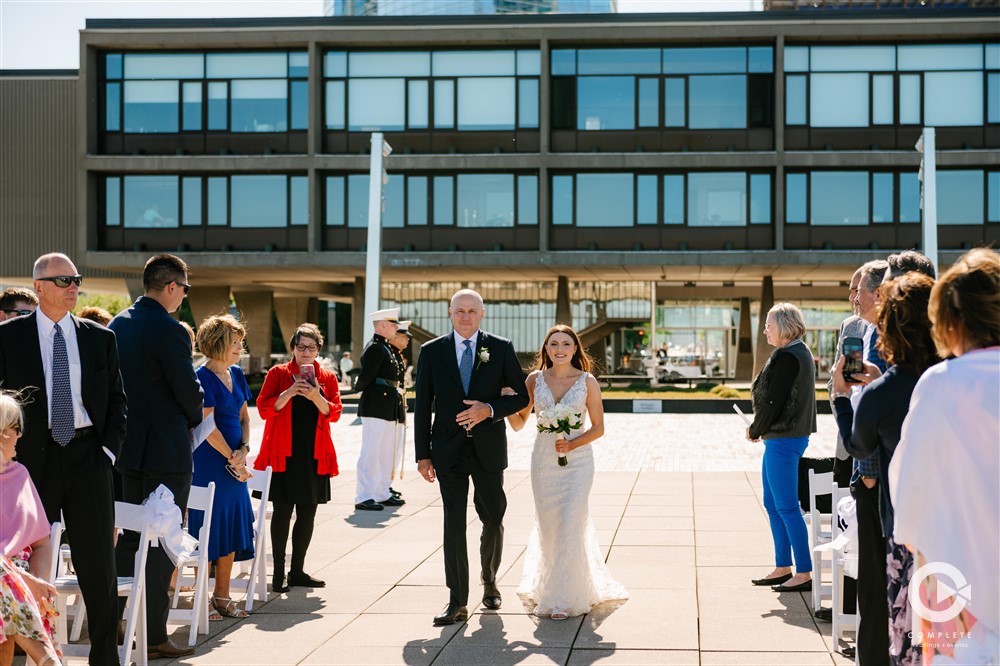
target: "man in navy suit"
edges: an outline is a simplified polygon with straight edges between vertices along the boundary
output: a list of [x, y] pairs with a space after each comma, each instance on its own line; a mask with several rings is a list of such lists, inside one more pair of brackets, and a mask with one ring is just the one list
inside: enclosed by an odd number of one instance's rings
[[[468, 488], [470, 476], [475, 489], [475, 508], [483, 525], [480, 548], [484, 607], [498, 610], [502, 601], [496, 583], [503, 543], [502, 520], [507, 506], [503, 486], [503, 472], [507, 465], [507, 449], [505, 417], [525, 407], [529, 402], [523, 374], [511, 341], [479, 330], [485, 311], [482, 298], [477, 292], [465, 289], [452, 296], [449, 313], [455, 331], [424, 344], [421, 349], [416, 376], [416, 399], [414, 421], [415, 452], [418, 470], [427, 482], [439, 481], [444, 510], [444, 550], [446, 582], [450, 592], [449, 604], [434, 619], [435, 625], [447, 625], [468, 619], [469, 571], [466, 537]], [[513, 388], [517, 395], [500, 396], [504, 387]]]
[[[117, 337], [125, 388], [133, 408], [129, 415], [128, 432], [116, 467], [122, 474], [123, 499], [127, 502], [140, 504], [162, 483], [173, 493], [175, 502], [183, 514], [189, 497], [193, 472], [191, 430], [203, 419], [203, 392], [191, 362], [191, 341], [187, 330], [170, 314], [177, 310], [190, 289], [187, 265], [178, 257], [164, 253], [148, 259], [143, 272], [144, 294], [131, 307], [117, 315], [110, 325]], [[161, 547], [149, 551], [146, 570], [146, 608], [149, 658], [173, 658], [193, 653], [193, 648], [178, 646], [168, 640], [166, 629], [170, 598], [168, 588], [174, 566]], [[127, 532], [117, 543], [118, 570], [131, 573], [138, 541], [137, 533]]]
[[16, 457], [28, 470], [41, 498], [49, 523], [65, 519], [66, 532], [87, 611], [91, 647], [89, 655], [90, 664], [117, 664], [117, 585], [113, 543], [114, 523], [112, 464], [125, 436], [126, 406], [114, 334], [98, 324], [72, 316], [83, 278], [67, 255], [52, 252], [37, 259], [33, 267], [34, 289], [40, 300], [36, 312], [5, 321], [0, 327], [0, 387], [22, 391], [27, 400], [24, 406], [25, 428]]

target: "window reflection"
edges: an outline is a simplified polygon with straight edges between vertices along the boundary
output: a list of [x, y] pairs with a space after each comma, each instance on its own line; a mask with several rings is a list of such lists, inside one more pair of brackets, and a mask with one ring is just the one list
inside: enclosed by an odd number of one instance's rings
[[977, 170], [938, 170], [937, 175], [938, 219], [939, 225], [982, 225], [984, 221], [984, 172]]
[[612, 227], [633, 226], [634, 218], [633, 173], [593, 173], [577, 175], [577, 204], [576, 226], [581, 227]]
[[596, 76], [579, 78], [577, 83], [578, 97], [578, 109], [577, 128], [585, 130], [630, 130], [635, 128], [635, 110], [634, 106], [635, 88], [635, 79], [631, 77], [609, 77]]
[[178, 226], [178, 176], [126, 176], [123, 180], [124, 186], [123, 217], [126, 228], [174, 228]]
[[747, 115], [746, 102], [746, 76], [690, 76], [689, 81], [689, 126], [693, 129], [732, 128], [745, 128]]
[[126, 81], [124, 92], [124, 131], [138, 133], [177, 133], [179, 125], [179, 111], [178, 104], [179, 90], [177, 81]]
[[514, 225], [514, 180], [512, 175], [504, 174], [462, 174], [457, 177], [458, 227], [510, 227]]
[[246, 228], [287, 227], [287, 176], [259, 175], [252, 176], [234, 176], [230, 178], [231, 196], [231, 226]]
[[690, 173], [688, 177], [688, 225], [693, 226], [745, 226], [747, 219], [747, 190], [746, 175], [742, 173]]
[[830, 225], [834, 226], [865, 225], [869, 223], [869, 176], [867, 172], [818, 172], [811, 173], [810, 192], [811, 224], [816, 225]]

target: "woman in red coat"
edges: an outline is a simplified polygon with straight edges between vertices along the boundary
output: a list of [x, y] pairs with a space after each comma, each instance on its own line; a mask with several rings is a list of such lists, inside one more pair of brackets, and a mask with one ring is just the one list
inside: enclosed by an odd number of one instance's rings
[[[333, 373], [323, 370], [316, 360], [324, 339], [316, 324], [304, 323], [296, 329], [289, 344], [293, 359], [288, 363], [272, 367], [268, 372], [257, 400], [257, 409], [266, 423], [260, 452], [254, 462], [254, 469], [263, 470], [270, 464], [273, 472], [269, 496], [273, 504], [273, 515], [270, 526], [274, 563], [272, 586], [274, 592], [285, 592], [292, 586], [323, 587], [325, 583], [306, 574], [303, 569], [306, 553], [312, 536], [317, 505], [331, 500], [329, 478], [338, 474], [337, 458], [330, 432], [330, 423], [338, 421], [342, 411], [338, 379]], [[293, 509], [297, 518], [292, 533], [292, 559], [285, 582], [285, 552]]]

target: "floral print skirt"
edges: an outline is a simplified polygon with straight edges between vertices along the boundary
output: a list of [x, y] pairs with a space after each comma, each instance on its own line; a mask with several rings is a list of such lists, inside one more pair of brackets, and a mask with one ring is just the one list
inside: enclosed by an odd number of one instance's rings
[[9, 636], [19, 635], [42, 643], [61, 658], [62, 654], [55, 637], [55, 612], [53, 608], [43, 612], [29, 590], [21, 573], [27, 570], [27, 563], [30, 557], [31, 550], [28, 546], [24, 551], [13, 558], [0, 557], [0, 643], [6, 642]]
[[887, 568], [890, 653], [890, 659], [893, 666], [917, 666], [922, 663], [920, 644], [914, 645], [912, 639], [913, 618], [908, 596], [908, 589], [914, 568], [914, 556], [905, 545], [897, 545], [891, 535], [887, 540]]

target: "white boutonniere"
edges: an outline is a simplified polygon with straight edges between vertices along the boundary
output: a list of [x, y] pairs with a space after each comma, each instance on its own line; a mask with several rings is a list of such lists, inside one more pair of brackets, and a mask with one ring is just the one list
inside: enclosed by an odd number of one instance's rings
[[476, 366], [477, 370], [480, 365], [481, 365], [489, 362], [490, 356], [489, 351], [487, 347], [484, 347], [479, 350], [478, 355], [478, 361]]

